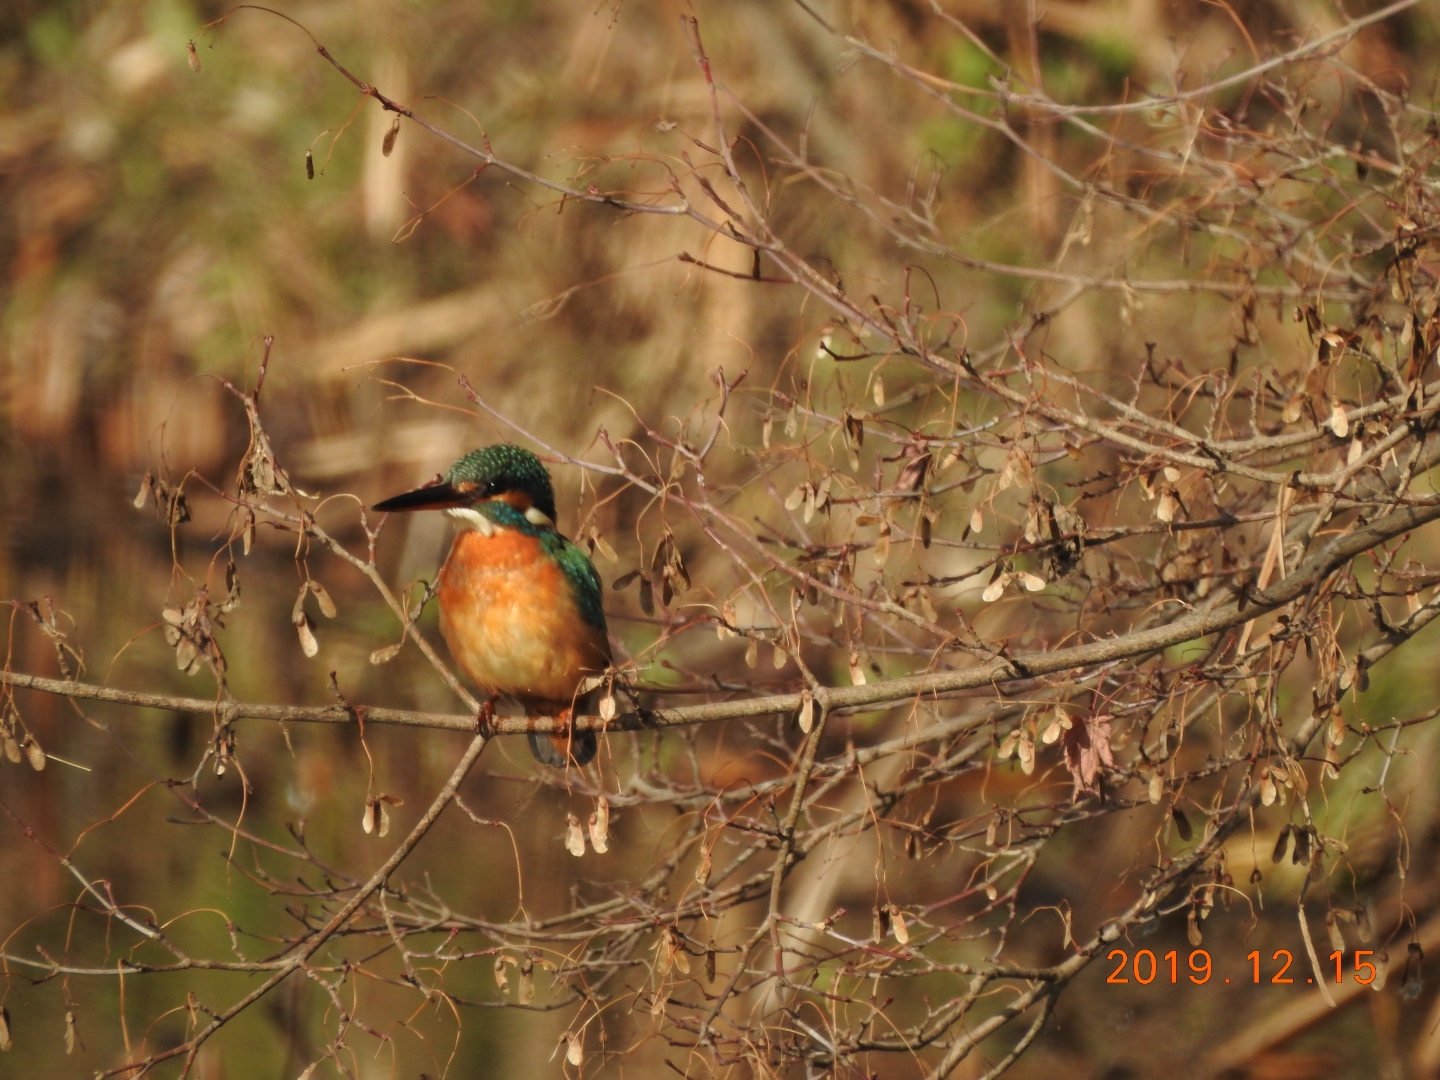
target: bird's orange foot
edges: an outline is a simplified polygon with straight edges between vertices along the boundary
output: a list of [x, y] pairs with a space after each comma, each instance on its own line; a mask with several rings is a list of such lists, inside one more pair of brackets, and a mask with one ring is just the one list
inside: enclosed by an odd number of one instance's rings
[[475, 724], [476, 732], [483, 733], [488, 731], [491, 722], [495, 715], [495, 706], [498, 702], [499, 694], [491, 694], [481, 705], [477, 713]]

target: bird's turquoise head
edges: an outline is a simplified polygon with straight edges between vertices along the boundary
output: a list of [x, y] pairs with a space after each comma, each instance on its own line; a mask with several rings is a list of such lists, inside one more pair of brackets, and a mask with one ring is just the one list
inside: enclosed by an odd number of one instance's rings
[[547, 469], [532, 452], [512, 444], [496, 444], [472, 451], [458, 460], [439, 478], [427, 485], [376, 504], [373, 509], [380, 512], [390, 512], [429, 509], [466, 508], [483, 501], [503, 501], [524, 512], [533, 509], [552, 522], [557, 518], [552, 481]]

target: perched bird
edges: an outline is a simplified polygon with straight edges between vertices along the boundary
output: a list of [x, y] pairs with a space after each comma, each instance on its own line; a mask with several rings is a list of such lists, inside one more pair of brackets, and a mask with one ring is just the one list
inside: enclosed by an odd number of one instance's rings
[[[557, 531], [553, 487], [548, 471], [534, 454], [516, 445], [500, 444], [469, 452], [432, 483], [378, 503], [373, 509], [382, 512], [441, 509], [460, 527], [439, 577], [440, 629], [462, 672], [490, 695], [487, 711], [501, 694], [518, 700], [531, 713], [569, 719], [583, 680], [606, 671], [611, 659], [599, 575], [585, 553]], [[540, 762], [559, 767], [587, 764], [595, 756], [598, 741], [594, 731], [573, 731], [555, 734], [529, 734], [530, 750]]]

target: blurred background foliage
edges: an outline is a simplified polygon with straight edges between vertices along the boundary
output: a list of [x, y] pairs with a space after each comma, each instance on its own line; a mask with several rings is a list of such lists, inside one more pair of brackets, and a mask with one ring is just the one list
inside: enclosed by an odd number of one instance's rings
[[[559, 203], [407, 125], [390, 157], [379, 152], [390, 119], [359, 98], [293, 25], [251, 10], [198, 37], [223, 8], [158, 0], [8, 0], [0, 9], [0, 507], [0, 596], [53, 599], [73, 623], [92, 680], [193, 694], [155, 630], [163, 605], [202, 579], [228, 508], [191, 486], [194, 522], [176, 534], [130, 503], [147, 470], [178, 481], [192, 468], [223, 485], [247, 443], [244, 416], [211, 377], [253, 381], [262, 335], [276, 336], [264, 405], [281, 458], [307, 491], [375, 499], [427, 478], [469, 447], [512, 434], [469, 410], [449, 370], [378, 363], [399, 355], [451, 364], [503, 414], [571, 453], [593, 452], [599, 428], [618, 440], [685, 419], [714, 394], [717, 367], [759, 389], [824, 378], [838, 399], [865, 400], [867, 375], [811, 365], [815, 334], [829, 315], [790, 292], [696, 271], [681, 251], [745, 275], [750, 252], [687, 222]], [[680, 156], [707, 124], [709, 101], [679, 24], [691, 5], [655, 0], [576, 5], [546, 0], [363, 0], [282, 5], [355, 73], [459, 135], [545, 176], [654, 189], [643, 154]], [[766, 124], [792, 138], [808, 120], [813, 154], [870, 191], [900, 192], [914, 170], [937, 170], [946, 238], [973, 257], [1044, 266], [1065, 242], [1078, 202], [1010, 144], [853, 53], [794, 3], [707, 0], [696, 9], [718, 77]], [[1212, 78], [1340, 22], [1335, 8], [1312, 0], [945, 2], [998, 53], [1061, 101], [1118, 101], [1134, 86], [1168, 89], [1177, 71]], [[328, 702], [331, 669], [352, 699], [449, 711], [455, 707], [411, 651], [384, 669], [365, 662], [397, 629], [358, 575], [329, 560], [314, 564], [342, 613], [320, 627], [320, 657], [303, 659], [288, 619], [298, 579], [289, 539], [267, 535], [242, 570], [245, 601], [224, 637], [235, 693], [248, 700]], [[208, 719], [87, 707], [88, 727], [68, 703], [34, 694], [20, 701], [47, 750], [87, 768], [0, 769], [0, 795], [62, 850], [151, 781], [188, 772], [209, 737]], [[1143, 1076], [1174, 1069], [1245, 1017], [1284, 1002], [1281, 989], [1105, 988], [1095, 971], [1016, 1075]], [[446, 818], [420, 855], [435, 884], [502, 918], [514, 907], [517, 855], [532, 912], [562, 907], [581, 870], [561, 847], [565, 793], [528, 786], [524, 751], [502, 742], [466, 790], [476, 813], [512, 822], [514, 837]], [[288, 924], [212, 831], [166, 823], [177, 807], [157, 789], [124, 817], [78, 840], [89, 869], [117, 891], [165, 897], [157, 918], [222, 907], [248, 934], [281, 935]], [[280, 837], [288, 820], [339, 864], [374, 865], [382, 853], [357, 827], [370, 760], [354, 732], [251, 725], [242, 734], [252, 827]], [[555, 1021], [543, 1014], [471, 1009], [463, 1023], [380, 985], [414, 1036], [354, 1065], [361, 1077], [441, 1073], [466, 1077], [557, 1074]], [[0, 1076], [90, 1076], [143, 1034], [118, 1023], [120, 987], [53, 980], [34, 991], [13, 971], [7, 991], [16, 1048], [0, 1058]], [[1226, 304], [1187, 295], [1077, 306], [1055, 330], [1078, 366], [1104, 370], [1120, 336], [1182, 344], [1194, 370], [1225, 359], [1233, 332]], [[792, 247], [864, 291], [893, 294], [914, 256], [804, 185], [775, 185], [775, 215]], [[1424, 1023], [1379, 994], [1271, 1060], [1269, 1077], [1401, 1075], [1396, 1033]], [[310, 1059], [324, 1008], [302, 1007], [298, 980], [243, 1018], [201, 1056], [202, 1077], [291, 1076]], [[0, 825], [0, 928], [19, 928], [7, 949], [64, 951], [74, 882], [9, 823]], [[949, 31], [922, 0], [871, 0], [830, 11], [923, 69], [975, 87], [1000, 73], [980, 49]], [[1439, 19], [1424, 5], [1368, 33], [1345, 58], [1388, 88], [1430, 93]], [[1031, 283], [921, 258], [974, 344], [989, 346], [1034, 296]], [[1034, 878], [1035, 902], [1131, 865], [1151, 826], [1067, 832]], [[439, 733], [370, 732], [378, 787], [423, 807], [457, 749]], [[183, 988], [224, 996], [243, 988], [243, 976], [126, 980], [125, 1013], [159, 1043], [186, 1030]], [[597, 522], [621, 556], [601, 572], [613, 579], [638, 558], [634, 499], [594, 506], [574, 470], [559, 470], [562, 527]], [[449, 526], [420, 519], [388, 528], [382, 561], [394, 582], [432, 573]], [[1374, 679], [1375, 713], [1397, 713], [1435, 690], [1423, 640]], [[1433, 835], [1435, 746], [1428, 734], [1405, 744], [1415, 841]], [[621, 822], [607, 880], [648, 864], [667, 819], [641, 811]], [[1137, 232], [1107, 238], [1127, 265], [1161, 277], [1200, 255]], [[608, 594], [614, 632], [639, 653], [656, 635], [629, 595]], [[1089, 162], [1098, 144], [1058, 124], [1031, 134], [1058, 161]], [[17, 670], [54, 673], [53, 650], [16, 624], [10, 661]], [[216, 812], [242, 809], [236, 776], [201, 780]], [[759, 397], [733, 411], [731, 422], [753, 444], [767, 407]], [[474, 999], [494, 996], [485, 964], [450, 987]], [[717, 665], [709, 640], [673, 645], [680, 664]], [[353, 540], [354, 503], [336, 499], [321, 517]], [[915, 374], [900, 360], [883, 366], [888, 394], [901, 394]], [[198, 947], [219, 932], [200, 915], [176, 924]], [[1260, 316], [1278, 351], [1294, 336], [1275, 312]], [[81, 1045], [63, 1055], [66, 1011], [76, 1013]], [[1356, 109], [1356, 145], [1383, 137]], [[1248, 950], [1242, 925], [1215, 954]], [[1036, 43], [1026, 31], [1031, 6], [1044, 15]], [[186, 66], [192, 37], [203, 69]]]

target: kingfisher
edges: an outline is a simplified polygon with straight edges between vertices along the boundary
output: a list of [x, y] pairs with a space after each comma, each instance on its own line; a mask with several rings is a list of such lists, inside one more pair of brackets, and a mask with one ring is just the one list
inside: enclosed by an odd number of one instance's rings
[[[568, 723], [585, 679], [604, 673], [612, 662], [599, 576], [588, 555], [558, 531], [552, 479], [536, 455], [514, 444], [497, 444], [469, 452], [429, 484], [375, 504], [375, 512], [442, 510], [459, 528], [438, 578], [440, 629], [452, 655], [464, 674], [490, 696], [481, 712], [488, 715], [501, 695], [516, 699], [530, 714], [557, 717]], [[595, 731], [528, 734], [531, 751], [538, 761], [552, 766], [585, 765], [595, 757], [598, 743]]]

